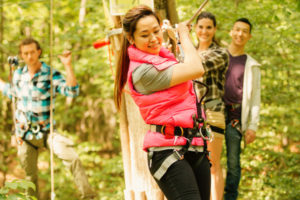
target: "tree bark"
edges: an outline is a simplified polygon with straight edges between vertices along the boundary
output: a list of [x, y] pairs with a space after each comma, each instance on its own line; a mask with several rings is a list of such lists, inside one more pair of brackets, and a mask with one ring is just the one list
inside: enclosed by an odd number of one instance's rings
[[1, 51], [0, 66], [1, 71], [4, 71], [4, 53], [2, 49], [3, 48], [2, 46], [3, 42], [4, 26], [4, 21], [3, 0], [0, 0], [0, 41]]

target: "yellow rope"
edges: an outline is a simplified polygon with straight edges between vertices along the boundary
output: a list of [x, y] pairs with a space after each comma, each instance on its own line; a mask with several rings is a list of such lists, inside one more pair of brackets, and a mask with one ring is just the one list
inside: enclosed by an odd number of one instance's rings
[[53, 44], [53, 0], [50, 0], [50, 9], [49, 13], [50, 17], [50, 32], [49, 51], [49, 55], [50, 75], [50, 138], [51, 136], [50, 158], [51, 178], [51, 200], [53, 200], [55, 199], [54, 176], [54, 170], [53, 145], [53, 141], [54, 137], [53, 132], [53, 85], [52, 64]]

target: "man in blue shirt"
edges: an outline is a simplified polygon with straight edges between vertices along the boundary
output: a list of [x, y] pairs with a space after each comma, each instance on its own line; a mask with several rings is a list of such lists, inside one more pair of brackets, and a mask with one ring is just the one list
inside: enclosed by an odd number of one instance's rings
[[[29, 193], [38, 198], [38, 170], [37, 165], [38, 149], [44, 147], [51, 148], [51, 140], [53, 137], [53, 151], [71, 171], [74, 177], [74, 180], [81, 194], [81, 198], [91, 198], [94, 196], [80, 160], [72, 146], [73, 142], [69, 139], [61, 135], [54, 131], [53, 136], [49, 136], [50, 122], [50, 67], [39, 60], [42, 51], [38, 42], [30, 37], [22, 41], [19, 47], [19, 54], [26, 64], [23, 68], [16, 69], [13, 75], [12, 84], [6, 83], [0, 79], [0, 89], [5, 96], [16, 99], [15, 124], [15, 132], [18, 142], [18, 154], [22, 166], [26, 173], [26, 178], [36, 184], [36, 191], [30, 190]], [[66, 72], [66, 79], [56, 70], [52, 70], [53, 95], [54, 100], [56, 92], [68, 97], [76, 97], [79, 93], [79, 87], [76, 80], [71, 63], [71, 52], [66, 52], [59, 57], [65, 68]]]

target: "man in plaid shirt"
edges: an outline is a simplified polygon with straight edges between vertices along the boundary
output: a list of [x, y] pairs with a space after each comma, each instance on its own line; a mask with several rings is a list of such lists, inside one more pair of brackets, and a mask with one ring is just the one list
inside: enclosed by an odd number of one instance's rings
[[[6, 83], [0, 79], [0, 89], [5, 96], [16, 99], [15, 124], [15, 133], [18, 139], [18, 154], [22, 166], [26, 173], [27, 179], [36, 184], [36, 191], [30, 190], [29, 193], [38, 198], [38, 170], [37, 165], [38, 149], [43, 147], [52, 148], [50, 139], [53, 138], [53, 152], [61, 159], [65, 165], [69, 167], [74, 177], [75, 182], [80, 192], [83, 199], [91, 198], [95, 196], [92, 191], [80, 160], [72, 146], [73, 142], [69, 139], [55, 132], [53, 133], [53, 137], [49, 137], [50, 121], [50, 67], [39, 60], [42, 51], [38, 42], [30, 37], [22, 41], [19, 47], [19, 54], [26, 64], [24, 68], [19, 68], [14, 72], [12, 84]], [[59, 93], [68, 97], [76, 97], [79, 93], [79, 88], [71, 64], [71, 52], [66, 52], [59, 57], [65, 68], [67, 74], [66, 81], [59, 71], [53, 70], [53, 88], [54, 94]]]

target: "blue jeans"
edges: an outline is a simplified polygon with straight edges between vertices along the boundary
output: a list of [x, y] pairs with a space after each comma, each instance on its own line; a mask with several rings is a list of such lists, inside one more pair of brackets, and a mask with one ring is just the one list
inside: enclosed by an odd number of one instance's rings
[[240, 181], [241, 175], [240, 158], [241, 148], [241, 144], [242, 136], [240, 132], [235, 129], [237, 128], [232, 127], [231, 123], [228, 123], [226, 129], [225, 136], [227, 152], [227, 172], [225, 188], [225, 192], [224, 199], [227, 200], [236, 200], [238, 195], [238, 186]]

